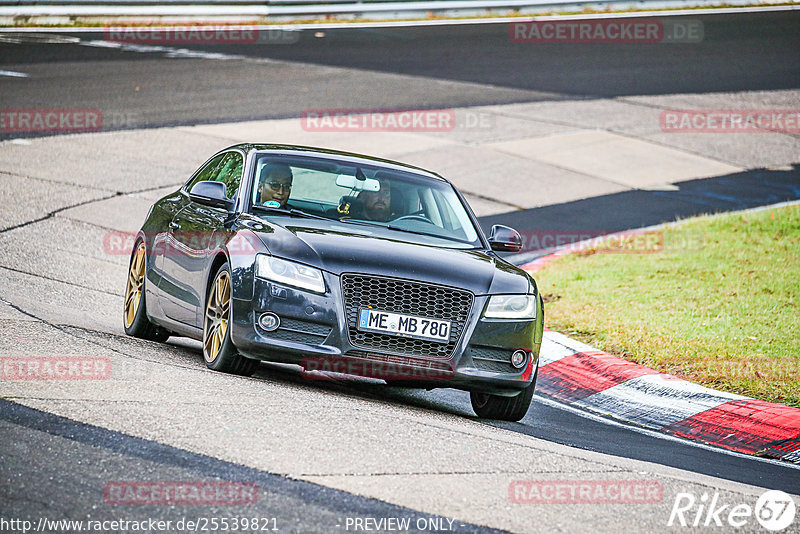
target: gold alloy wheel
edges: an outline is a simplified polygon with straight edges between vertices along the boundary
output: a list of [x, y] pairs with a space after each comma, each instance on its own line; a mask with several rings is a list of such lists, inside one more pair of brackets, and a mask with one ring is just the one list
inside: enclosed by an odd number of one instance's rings
[[207, 362], [213, 362], [219, 355], [227, 332], [230, 308], [230, 277], [227, 271], [222, 271], [217, 277], [211, 289], [206, 308], [204, 324], [204, 356]]
[[131, 261], [128, 278], [126, 286], [124, 316], [124, 323], [126, 328], [130, 328], [134, 322], [141, 300], [145, 274], [145, 248], [144, 243], [140, 243]]

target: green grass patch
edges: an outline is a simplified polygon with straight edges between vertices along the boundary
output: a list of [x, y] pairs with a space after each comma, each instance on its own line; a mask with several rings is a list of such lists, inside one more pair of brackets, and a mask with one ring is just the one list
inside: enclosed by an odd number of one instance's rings
[[618, 356], [714, 388], [800, 408], [800, 205], [781, 208], [688, 219], [681, 224], [628, 242], [604, 245], [558, 259], [535, 275], [545, 300], [547, 326]]

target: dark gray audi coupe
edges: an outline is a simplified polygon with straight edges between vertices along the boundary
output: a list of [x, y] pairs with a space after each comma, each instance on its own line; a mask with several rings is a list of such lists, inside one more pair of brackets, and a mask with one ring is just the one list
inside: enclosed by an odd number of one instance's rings
[[252, 374], [261, 360], [301, 365], [306, 376], [355, 375], [383, 379], [389, 384], [425, 388], [448, 387], [469, 391], [473, 408], [479, 417], [517, 421], [526, 414], [534, 391], [543, 329], [543, 303], [532, 276], [500, 258], [495, 251], [519, 251], [521, 236], [511, 228], [496, 225], [487, 239], [465, 200], [452, 184], [435, 173], [397, 162], [338, 151], [290, 145], [240, 144], [219, 152], [202, 165], [186, 183], [154, 204], [134, 242], [125, 296], [124, 327], [128, 335], [162, 342], [174, 335], [202, 340], [205, 363], [211, 369], [243, 375]]

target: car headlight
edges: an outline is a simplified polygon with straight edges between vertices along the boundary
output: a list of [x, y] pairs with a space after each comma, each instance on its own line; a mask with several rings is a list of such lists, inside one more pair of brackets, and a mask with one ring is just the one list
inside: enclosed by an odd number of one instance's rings
[[536, 295], [496, 295], [490, 297], [484, 316], [487, 318], [518, 319], [536, 319], [537, 299]]
[[268, 279], [273, 281], [319, 293], [325, 293], [325, 285], [322, 272], [318, 269], [286, 260], [263, 254], [256, 255], [256, 268], [255, 275], [260, 278]]

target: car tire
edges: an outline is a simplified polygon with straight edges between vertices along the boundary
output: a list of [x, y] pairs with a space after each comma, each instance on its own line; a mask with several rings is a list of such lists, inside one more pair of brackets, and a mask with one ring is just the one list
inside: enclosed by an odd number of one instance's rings
[[231, 299], [231, 277], [229, 265], [226, 261], [215, 273], [208, 291], [204, 310], [203, 333], [203, 354], [206, 365], [209, 369], [248, 377], [254, 373], [260, 362], [240, 355], [231, 340], [230, 329]]
[[125, 333], [130, 336], [153, 341], [164, 342], [170, 337], [170, 332], [150, 322], [147, 316], [145, 291], [146, 275], [146, 250], [144, 242], [139, 240], [134, 248], [129, 265], [128, 278], [126, 285], [125, 298], [123, 313], [123, 324]]
[[478, 392], [470, 392], [471, 403], [474, 411], [481, 418], [517, 422], [521, 420], [526, 414], [531, 403], [535, 388], [536, 381], [538, 373], [538, 368], [530, 385], [523, 390], [518, 395], [511, 397], [507, 397]]

